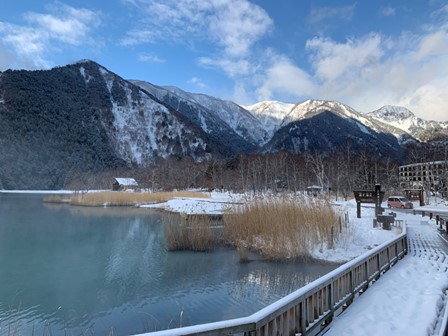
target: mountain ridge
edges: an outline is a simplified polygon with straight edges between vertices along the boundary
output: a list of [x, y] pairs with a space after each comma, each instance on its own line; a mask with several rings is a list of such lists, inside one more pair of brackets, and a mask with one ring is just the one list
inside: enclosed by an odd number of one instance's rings
[[[300, 120], [325, 110], [332, 109], [337, 113], [351, 117], [361, 122], [366, 126], [378, 130], [386, 130], [399, 138], [407, 134], [419, 140], [421, 136], [428, 128], [435, 129], [439, 128], [443, 130], [448, 130], [448, 121], [442, 122], [431, 120], [425, 120], [415, 116], [413, 112], [403, 107], [390, 105], [386, 105], [379, 109], [371, 112], [361, 112], [357, 111], [345, 104], [333, 101], [311, 99], [293, 104], [276, 101], [264, 101], [251, 105], [245, 105], [244, 107], [256, 115], [266, 119], [275, 119], [273, 125], [269, 125], [272, 133], [289, 122]], [[398, 122], [403, 118], [409, 119], [407, 122]], [[345, 110], [346, 113], [340, 112]], [[410, 123], [412, 127], [408, 126]]]
[[[249, 106], [241, 106], [236, 103], [198, 93], [189, 93], [178, 88], [157, 86], [144, 81], [126, 80], [94, 61], [82, 60], [62, 67], [39, 71], [9, 70], [0, 73], [0, 158], [4, 163], [0, 168], [0, 188], [60, 188], [77, 173], [109, 170], [118, 168], [143, 167], [153, 164], [160, 159], [189, 157], [198, 162], [215, 158], [228, 158], [243, 154], [279, 152], [303, 153], [310, 150], [331, 154], [339, 147], [348, 146], [357, 150], [366, 149], [401, 160], [404, 144], [431, 140], [432, 135], [442, 139], [448, 128], [448, 123], [418, 121], [412, 113], [396, 107], [385, 108], [369, 113], [361, 113], [347, 105], [333, 101], [309, 100], [292, 104], [273, 101], [262, 102]], [[398, 118], [407, 118], [414, 127], [403, 130], [398, 122]]]

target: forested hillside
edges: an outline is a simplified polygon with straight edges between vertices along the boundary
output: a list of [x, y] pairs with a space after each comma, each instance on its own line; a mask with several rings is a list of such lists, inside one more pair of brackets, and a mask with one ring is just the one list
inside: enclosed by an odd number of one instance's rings
[[[7, 71], [0, 76], [2, 104], [0, 104], [0, 188], [37, 189], [47, 189], [62, 188], [72, 175], [80, 171], [93, 172], [112, 167], [123, 167], [126, 163], [114, 153], [103, 125], [110, 116], [107, 112], [111, 109], [109, 94], [99, 81], [92, 81], [86, 86], [77, 66], [56, 68], [51, 71]], [[94, 72], [96, 67], [89, 70]]]

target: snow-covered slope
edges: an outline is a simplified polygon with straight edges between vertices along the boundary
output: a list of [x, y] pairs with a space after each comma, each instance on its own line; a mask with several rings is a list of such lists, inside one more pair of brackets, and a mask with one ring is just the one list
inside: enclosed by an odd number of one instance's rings
[[387, 105], [377, 110], [367, 113], [367, 115], [377, 120], [395, 127], [404, 131], [419, 140], [426, 140], [428, 133], [438, 132], [447, 133], [448, 135], [448, 122], [440, 122], [422, 119], [414, 115], [411, 111], [406, 108], [398, 106]]
[[324, 112], [331, 112], [345, 119], [349, 122], [355, 122], [362, 131], [367, 133], [372, 130], [378, 133], [390, 133], [400, 139], [406, 132], [402, 130], [370, 116], [357, 111], [347, 105], [338, 102], [318, 100], [309, 100], [295, 104], [289, 104], [273, 101], [266, 101], [245, 107], [259, 118], [265, 126], [271, 138], [274, 136], [275, 132], [291, 123], [313, 117]]
[[286, 115], [288, 115], [295, 105], [294, 104], [284, 103], [276, 101], [264, 101], [252, 105], [242, 106], [249, 111], [258, 118], [262, 126], [267, 133], [268, 138], [272, 138], [273, 134], [279, 129], [283, 122]]
[[[113, 127], [105, 127], [120, 157], [130, 164], [145, 165], [153, 161], [158, 157], [166, 158], [171, 155], [190, 155], [196, 160], [204, 159], [209, 154], [206, 154], [206, 142], [200, 137], [187, 125], [177, 118], [163, 105], [154, 100], [142, 90], [103, 68], [98, 67], [110, 94], [110, 101], [112, 105]], [[85, 79], [95, 78], [82, 66], [79, 70]]]
[[[238, 136], [242, 138], [239, 147], [243, 148], [243, 151], [254, 149], [269, 140], [267, 133], [258, 119], [245, 109], [238, 105], [230, 101], [223, 100], [203, 94], [188, 93], [176, 87], [167, 86], [163, 87], [157, 86], [147, 82], [141, 81], [131, 81], [154, 96], [162, 102], [170, 106], [193, 122], [198, 124], [206, 133], [221, 137], [234, 138]], [[244, 141], [249, 143], [253, 147], [244, 149]], [[238, 142], [238, 139], [233, 139], [234, 143]]]

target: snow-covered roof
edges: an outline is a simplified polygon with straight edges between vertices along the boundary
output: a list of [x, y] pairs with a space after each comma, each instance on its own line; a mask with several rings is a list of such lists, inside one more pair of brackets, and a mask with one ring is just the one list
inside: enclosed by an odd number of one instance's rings
[[115, 180], [119, 185], [132, 186], [136, 186], [138, 185], [137, 181], [133, 178], [115, 178]]
[[417, 163], [405, 165], [399, 167], [399, 168], [410, 167], [417, 166], [430, 165], [434, 165], [443, 164], [446, 162], [444, 161], [431, 161], [427, 162]]

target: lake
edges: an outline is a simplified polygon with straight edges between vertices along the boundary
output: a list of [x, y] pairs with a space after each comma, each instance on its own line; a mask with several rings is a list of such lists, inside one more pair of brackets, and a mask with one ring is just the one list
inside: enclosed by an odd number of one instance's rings
[[92, 208], [43, 203], [43, 194], [0, 194], [0, 336], [23, 335], [126, 335], [241, 317], [249, 315], [334, 269], [336, 265], [267, 262], [257, 257], [246, 263], [240, 263], [237, 251], [223, 246], [210, 252], [166, 251], [163, 213], [145, 208]]

